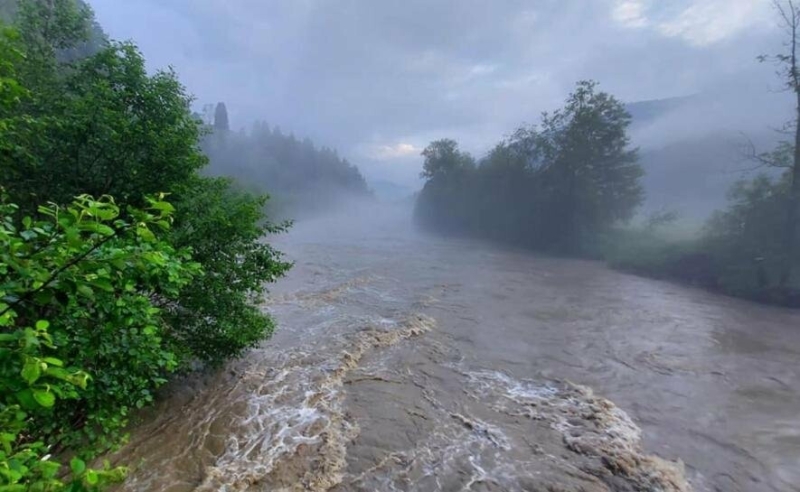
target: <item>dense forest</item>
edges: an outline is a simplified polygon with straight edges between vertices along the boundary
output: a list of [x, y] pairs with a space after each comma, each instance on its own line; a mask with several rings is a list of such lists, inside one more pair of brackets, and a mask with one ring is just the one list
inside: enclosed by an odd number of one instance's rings
[[[800, 305], [800, 254], [798, 250], [798, 203], [800, 199], [800, 158], [795, 141], [779, 143], [773, 151], [748, 156], [763, 170], [755, 178], [739, 180], [730, 188], [728, 206], [713, 213], [698, 235], [678, 237], [667, 232], [677, 213], [669, 210], [653, 211], [635, 227], [630, 225], [645, 197], [639, 151], [630, 144], [629, 131], [632, 119], [627, 107], [592, 81], [581, 81], [560, 110], [543, 114], [539, 125], [520, 127], [479, 161], [459, 149], [458, 143], [449, 139], [434, 141], [422, 152], [426, 183], [416, 202], [415, 220], [425, 228], [446, 233], [477, 236], [555, 254], [604, 258], [616, 267], [652, 276], [677, 279], [736, 295], [781, 304]], [[784, 69], [786, 86], [800, 97], [795, 58], [781, 55], [775, 59]], [[790, 33], [800, 18], [794, 11], [784, 18]], [[800, 137], [795, 120], [790, 128]]]
[[364, 198], [370, 196], [366, 182], [357, 167], [338, 155], [336, 151], [326, 147], [317, 148], [310, 139], [297, 140], [292, 134], [284, 135], [278, 126], [272, 128], [265, 122], [255, 123], [249, 132], [232, 132], [227, 109], [224, 103], [219, 103], [212, 109], [208, 108], [203, 119], [210, 131], [201, 144], [210, 161], [207, 172], [215, 175], [232, 177], [247, 190], [259, 193], [267, 193], [271, 196], [270, 211], [283, 215], [312, 214], [327, 210], [348, 198]]
[[155, 390], [175, 374], [203, 364], [216, 365], [237, 356], [273, 333], [273, 320], [256, 306], [266, 287], [291, 267], [262, 238], [286, 228], [264, 217], [265, 197], [234, 189], [228, 179], [205, 177], [206, 158], [201, 148], [205, 128], [191, 111], [191, 98], [172, 71], [146, 72], [144, 58], [133, 44], [106, 40], [85, 3], [69, 0], [2, 1], [0, 11], [9, 24], [0, 27], [0, 307], [0, 490], [93, 490], [124, 477], [125, 469], [87, 466], [91, 459], [121, 443], [130, 413], [153, 402]]

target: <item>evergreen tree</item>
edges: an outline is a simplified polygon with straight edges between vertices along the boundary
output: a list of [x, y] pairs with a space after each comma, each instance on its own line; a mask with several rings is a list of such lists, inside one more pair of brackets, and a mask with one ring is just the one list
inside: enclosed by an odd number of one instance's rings
[[228, 114], [227, 109], [225, 103], [221, 102], [216, 105], [214, 120], [214, 127], [215, 131], [220, 132], [228, 132], [230, 129]]

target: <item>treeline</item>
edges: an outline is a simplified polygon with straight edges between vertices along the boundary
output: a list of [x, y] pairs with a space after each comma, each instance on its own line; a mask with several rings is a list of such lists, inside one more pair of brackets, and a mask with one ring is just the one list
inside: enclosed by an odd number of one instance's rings
[[636, 150], [630, 148], [626, 131], [630, 123], [630, 117], [621, 103], [609, 94], [597, 91], [596, 83], [583, 80], [569, 97], [563, 108], [551, 114], [544, 114], [540, 127], [521, 127], [477, 163], [472, 156], [459, 150], [455, 140], [442, 140], [431, 143], [422, 153], [425, 158], [422, 176], [428, 179], [418, 199], [415, 214], [422, 225], [438, 230], [477, 235], [546, 251], [580, 254], [586, 253], [593, 240], [616, 224], [631, 218], [644, 196], [639, 180], [643, 172], [637, 161]]
[[[286, 225], [270, 223], [262, 213], [266, 198], [235, 190], [227, 180], [202, 176], [207, 160], [200, 148], [204, 127], [190, 109], [191, 98], [171, 70], [148, 75], [143, 58], [134, 45], [99, 39], [90, 8], [73, 0], [27, 0], [0, 5], [13, 16], [13, 27], [0, 25], [0, 415], [0, 490], [92, 490], [124, 477], [124, 469], [91, 469], [86, 462], [121, 443], [130, 413], [152, 402], [155, 390], [176, 373], [202, 364], [215, 365], [241, 354], [271, 334], [274, 322], [256, 306], [268, 283], [283, 275], [290, 266], [262, 239], [264, 235], [283, 231]], [[71, 457], [69, 467], [61, 465], [59, 456]]]
[[293, 135], [284, 135], [278, 125], [272, 128], [265, 122], [255, 123], [249, 132], [232, 132], [226, 107], [222, 102], [214, 108], [213, 117], [204, 117], [210, 131], [203, 141], [202, 148], [211, 160], [207, 171], [216, 175], [232, 177], [245, 188], [253, 192], [268, 193], [272, 197], [270, 211], [295, 216], [299, 213], [312, 213], [330, 209], [343, 199], [355, 197], [362, 198], [371, 195], [366, 182], [357, 167], [338, 155], [336, 151], [326, 147], [317, 148], [309, 138], [299, 140]]
[[[717, 212], [708, 220], [700, 237], [673, 239], [663, 233], [664, 226], [676, 218], [670, 213], [655, 213], [639, 227], [627, 226], [644, 199], [637, 149], [631, 147], [627, 131], [632, 121], [624, 106], [615, 97], [598, 90], [595, 82], [581, 81], [561, 109], [543, 115], [539, 126], [520, 127], [479, 161], [459, 149], [455, 140], [435, 140], [423, 152], [425, 185], [417, 199], [415, 213], [417, 224], [435, 231], [483, 237], [551, 253], [606, 259], [617, 267], [649, 275], [680, 280], [750, 298], [783, 304], [800, 305], [798, 215], [798, 159], [793, 142], [781, 144], [775, 151], [758, 156], [760, 161], [771, 168], [786, 168], [781, 177], [765, 175], [737, 183], [730, 192], [728, 208]], [[800, 94], [800, 85], [791, 78], [792, 87]]]

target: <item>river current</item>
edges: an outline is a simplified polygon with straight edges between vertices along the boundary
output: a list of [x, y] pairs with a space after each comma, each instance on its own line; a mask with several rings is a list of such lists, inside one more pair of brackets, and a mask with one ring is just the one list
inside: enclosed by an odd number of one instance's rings
[[719, 296], [701, 290], [615, 272], [596, 262], [544, 257], [483, 242], [432, 236], [414, 231], [407, 210], [379, 209], [363, 215], [300, 222], [287, 234], [271, 241], [297, 264], [272, 290], [262, 306], [279, 322], [275, 337], [224, 369], [178, 381], [165, 391], [167, 395], [132, 431], [131, 441], [113, 459], [133, 466], [124, 490], [202, 491], [321, 490], [342, 491], [503, 491], [800, 491], [800, 313]]

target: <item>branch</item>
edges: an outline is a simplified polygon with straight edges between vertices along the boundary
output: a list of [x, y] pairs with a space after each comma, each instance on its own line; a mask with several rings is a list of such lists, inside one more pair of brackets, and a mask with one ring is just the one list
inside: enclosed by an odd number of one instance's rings
[[755, 145], [750, 138], [743, 134], [742, 135], [745, 141], [741, 146], [740, 155], [747, 161], [755, 162], [757, 164], [751, 168], [739, 169], [733, 172], [750, 172], [765, 168], [786, 168], [790, 166], [782, 164], [771, 153], [758, 153]]
[[780, 0], [773, 0], [772, 2], [773, 6], [778, 12], [782, 18], [784, 22], [787, 27], [791, 25], [791, 23], [782, 3]]
[[773, 131], [780, 134], [787, 135], [794, 135], [795, 131], [796, 122], [790, 121], [783, 124], [781, 128], [770, 126], [769, 128]]
[[16, 301], [12, 303], [0, 312], [0, 317], [17, 306], [27, 301], [54, 282], [60, 274], [84, 260], [91, 254], [105, 244], [118, 236], [119, 230], [115, 229], [113, 234], [105, 237], [85, 252], [69, 261], [53, 272], [43, 284], [37, 288], [24, 294]]
[[772, 0], [773, 7], [778, 11], [783, 21], [785, 28], [790, 29], [793, 27], [797, 27], [800, 20], [797, 7], [794, 4], [794, 0], [787, 0], [785, 5], [788, 5], [789, 11], [784, 7], [784, 3], [780, 0]]
[[[18, 256], [14, 258], [17, 260], [25, 261], [31, 259], [47, 251], [51, 247], [54, 245], [53, 241], [58, 234], [58, 229], [54, 227], [52, 232], [47, 238], [47, 242], [44, 246], [40, 247], [29, 254], [22, 256]], [[5, 279], [10, 276], [11, 272], [7, 271], [1, 278]]]
[[740, 147], [740, 154], [745, 160], [758, 162], [760, 164], [749, 170], [754, 170], [763, 167], [768, 166], [769, 164], [762, 154], [758, 153], [755, 145], [751, 139], [742, 133], [742, 135], [745, 141]]

